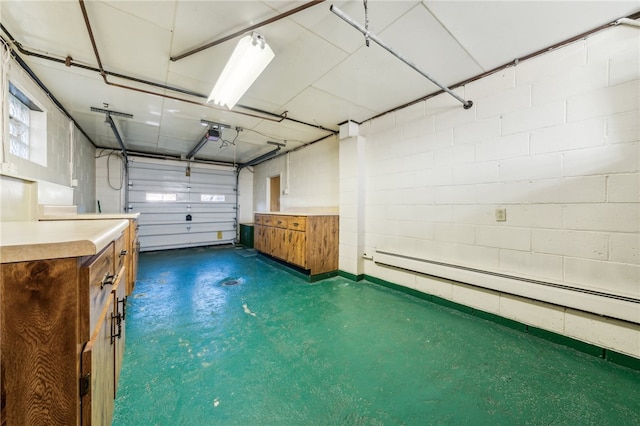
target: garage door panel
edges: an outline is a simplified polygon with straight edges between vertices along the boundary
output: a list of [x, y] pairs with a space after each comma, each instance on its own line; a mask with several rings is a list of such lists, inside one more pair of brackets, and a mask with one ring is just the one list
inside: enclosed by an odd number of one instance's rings
[[190, 220], [187, 219], [187, 215], [180, 213], [175, 214], [147, 214], [143, 215], [144, 219], [140, 219], [138, 224], [142, 225], [179, 224], [183, 224], [187, 225], [190, 223], [234, 223], [228, 219], [229, 214], [210, 214], [204, 213], [190, 214]]
[[145, 235], [170, 235], [196, 233], [216, 233], [220, 231], [224, 231], [233, 230], [233, 222], [221, 222], [219, 223], [200, 223], [168, 224], [154, 224], [146, 226]]
[[[156, 209], [152, 210], [147, 208], [139, 203], [129, 203], [133, 210], [134, 211], [143, 213], [145, 214], [140, 216], [151, 215], [158, 215], [180, 213], [185, 215], [189, 213], [193, 215], [197, 213], [199, 214], [204, 213], [216, 214], [235, 215], [235, 205], [227, 205], [221, 206], [215, 209], [207, 208], [192, 204], [190, 209], [184, 205], [168, 205], [160, 210]], [[144, 217], [141, 217], [140, 221], [144, 221]]]
[[[173, 248], [232, 243], [236, 237], [237, 212], [236, 207], [237, 192], [235, 168], [190, 164], [190, 176], [186, 176], [186, 166], [167, 162], [137, 159], [133, 157], [129, 167], [129, 199], [128, 206], [131, 212], [140, 212], [139, 227], [141, 251], [158, 250]], [[188, 214], [191, 220], [187, 220]]]

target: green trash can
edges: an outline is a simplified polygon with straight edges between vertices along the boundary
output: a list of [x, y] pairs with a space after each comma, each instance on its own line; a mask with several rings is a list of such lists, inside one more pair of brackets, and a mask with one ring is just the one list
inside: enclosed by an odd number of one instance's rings
[[240, 224], [240, 244], [248, 248], [254, 248], [254, 227], [253, 223], [249, 224]]

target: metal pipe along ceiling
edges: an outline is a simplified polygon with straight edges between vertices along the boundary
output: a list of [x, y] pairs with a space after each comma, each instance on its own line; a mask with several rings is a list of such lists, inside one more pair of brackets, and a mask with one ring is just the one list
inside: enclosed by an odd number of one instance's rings
[[472, 101], [464, 99], [447, 87], [437, 81], [428, 74], [420, 69], [412, 62], [399, 53], [395, 51], [375, 35], [371, 33], [364, 27], [355, 21], [335, 6], [331, 5], [329, 10], [359, 31], [367, 37], [367, 44], [369, 39], [371, 39], [394, 56], [422, 75], [450, 95], [463, 104], [464, 109], [468, 109], [472, 107], [473, 103]]
[[[547, 47], [531, 53], [523, 57], [515, 59], [509, 62], [479, 74], [450, 86], [451, 90], [468, 84], [510, 67], [518, 65], [520, 62], [531, 59], [585, 38], [593, 34], [603, 30], [622, 23], [628, 23], [628, 19], [637, 22], [636, 20], [640, 18], [640, 11], [628, 16], [606, 24], [597, 27], [579, 34], [570, 38]], [[373, 120], [393, 112], [400, 110], [442, 94], [445, 91], [441, 90], [422, 97], [375, 115], [357, 124], [362, 124]]]
[[324, 2], [324, 0], [315, 0], [304, 4], [291, 10], [278, 15], [256, 24], [248, 27], [210, 43], [204, 45], [181, 54], [170, 58], [170, 60], [174, 62], [194, 54], [212, 47], [256, 29], [277, 21], [304, 10], [317, 4]]
[[[98, 71], [107, 85], [117, 87], [142, 93], [196, 105], [208, 108], [256, 118], [279, 123], [285, 120], [289, 120], [335, 134], [335, 130], [289, 118], [286, 112], [280, 115], [240, 105], [238, 105], [242, 108], [262, 113], [263, 115], [253, 114], [239, 111], [220, 108], [204, 103], [141, 89], [134, 87], [111, 82], [107, 78], [108, 74], [128, 79], [142, 83], [164, 88], [170, 90], [174, 90], [200, 97], [206, 98], [206, 96], [154, 83], [139, 79], [136, 79], [120, 75], [115, 75], [104, 70], [101, 62], [90, 22], [86, 8], [83, 0], [79, 0], [79, 2], [90, 39], [99, 68]], [[66, 64], [66, 61], [60, 61]]]

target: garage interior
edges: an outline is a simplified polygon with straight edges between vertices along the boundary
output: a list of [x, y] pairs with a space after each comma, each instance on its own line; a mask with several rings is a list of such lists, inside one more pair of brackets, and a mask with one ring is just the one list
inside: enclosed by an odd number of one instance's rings
[[[640, 362], [640, 6], [637, 1], [498, 2], [484, 1], [11, 1], [0, 2], [2, 159], [0, 172], [2, 267], [7, 271], [32, 241], [19, 233], [35, 224], [65, 243], [74, 237], [60, 224], [84, 219], [129, 221], [109, 228], [125, 235], [122, 243], [115, 236], [110, 244], [140, 255], [140, 281], [147, 295], [154, 290], [144, 264], [168, 253], [252, 253], [241, 261], [283, 269], [282, 284], [294, 276], [300, 286], [379, 286], [503, 325], [586, 352], [625, 370], [626, 378], [637, 384]], [[263, 64], [243, 68], [256, 74], [246, 90], [230, 100], [216, 99], [214, 87], [238, 45], [245, 42], [268, 56]], [[145, 297], [136, 298], [135, 259], [112, 263], [126, 266], [127, 294], [134, 313]], [[315, 220], [332, 217], [337, 224], [316, 227]], [[1, 290], [3, 313], [14, 302]], [[12, 398], [3, 385], [3, 413]], [[323, 267], [310, 266], [312, 256], [319, 256]], [[261, 318], [246, 313], [240, 303], [239, 312], [248, 320]], [[114, 290], [113, 308], [124, 307]], [[359, 424], [343, 410], [344, 422]], [[273, 247], [274, 234], [285, 246]], [[73, 257], [63, 250], [54, 259]]]

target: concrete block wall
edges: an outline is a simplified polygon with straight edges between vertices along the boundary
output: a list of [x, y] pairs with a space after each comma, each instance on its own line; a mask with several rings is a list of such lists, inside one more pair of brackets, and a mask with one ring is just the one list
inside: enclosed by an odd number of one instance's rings
[[103, 213], [125, 213], [124, 197], [125, 193], [124, 189], [126, 184], [123, 167], [124, 166], [122, 157], [115, 151], [101, 150], [98, 157], [95, 160], [96, 209], [98, 213], [97, 202], [100, 202], [100, 211]]
[[[51, 100], [48, 96], [13, 59], [0, 65], [0, 78], [5, 82], [10, 81], [34, 101], [41, 106], [46, 113], [46, 142], [36, 141], [46, 147], [46, 161], [45, 165], [23, 159], [9, 153], [7, 148], [1, 151], [2, 161], [15, 165], [17, 172], [1, 180], [0, 190], [4, 206], [12, 206], [9, 212], [5, 208], [0, 216], [5, 220], [32, 220], [36, 218], [37, 204], [49, 203], [64, 204], [77, 203], [79, 212], [91, 212], [95, 203], [95, 167], [94, 162], [95, 148], [88, 139], [79, 132], [71, 121]], [[47, 193], [41, 188], [55, 188], [54, 193], [44, 198], [40, 195]], [[8, 125], [3, 130], [2, 141], [8, 143]], [[6, 98], [0, 102], [0, 114], [4, 117], [6, 113], [3, 108], [6, 104]], [[79, 186], [72, 187], [72, 182], [76, 178]], [[33, 192], [29, 197], [24, 195]]]
[[[372, 254], [378, 249], [475, 268], [640, 299], [640, 66], [640, 33], [637, 28], [618, 26], [506, 69], [455, 90], [475, 104], [467, 111], [456, 100], [444, 94], [360, 125], [360, 134], [366, 138], [365, 245], [363, 254]], [[366, 274], [640, 358], [640, 326], [569, 309], [388, 268], [365, 261]], [[496, 222], [495, 209], [506, 209], [506, 222]]]
[[73, 157], [72, 178], [79, 183], [74, 188], [73, 204], [77, 206], [78, 213], [92, 213], [96, 211], [96, 178], [95, 159], [96, 149], [81, 132], [71, 125], [73, 138]]
[[[253, 223], [253, 213], [254, 209], [253, 204], [253, 174], [246, 168], [241, 170], [238, 183], [238, 223]], [[238, 231], [239, 233], [239, 226]]]
[[[47, 145], [46, 166], [20, 158], [9, 153], [7, 148], [6, 158], [2, 161], [14, 163], [17, 167], [18, 175], [35, 180], [43, 180], [57, 184], [71, 186], [71, 173], [70, 169], [71, 159], [71, 146], [72, 140], [71, 129], [69, 125], [70, 121], [38, 86], [31, 78], [15, 61], [11, 60], [8, 66], [1, 71], [6, 73], [6, 77], [22, 91], [46, 111], [46, 125]], [[8, 141], [8, 133], [2, 138]]]
[[[253, 191], [254, 195], [253, 203], [256, 211], [270, 211], [267, 202], [267, 181], [271, 177], [280, 175], [281, 196], [280, 201], [281, 211], [306, 211], [310, 210], [332, 212], [337, 213], [339, 201], [339, 181], [338, 140], [335, 136], [326, 139], [291, 153], [283, 155], [258, 165], [254, 169]], [[281, 193], [286, 190], [286, 194]]]

